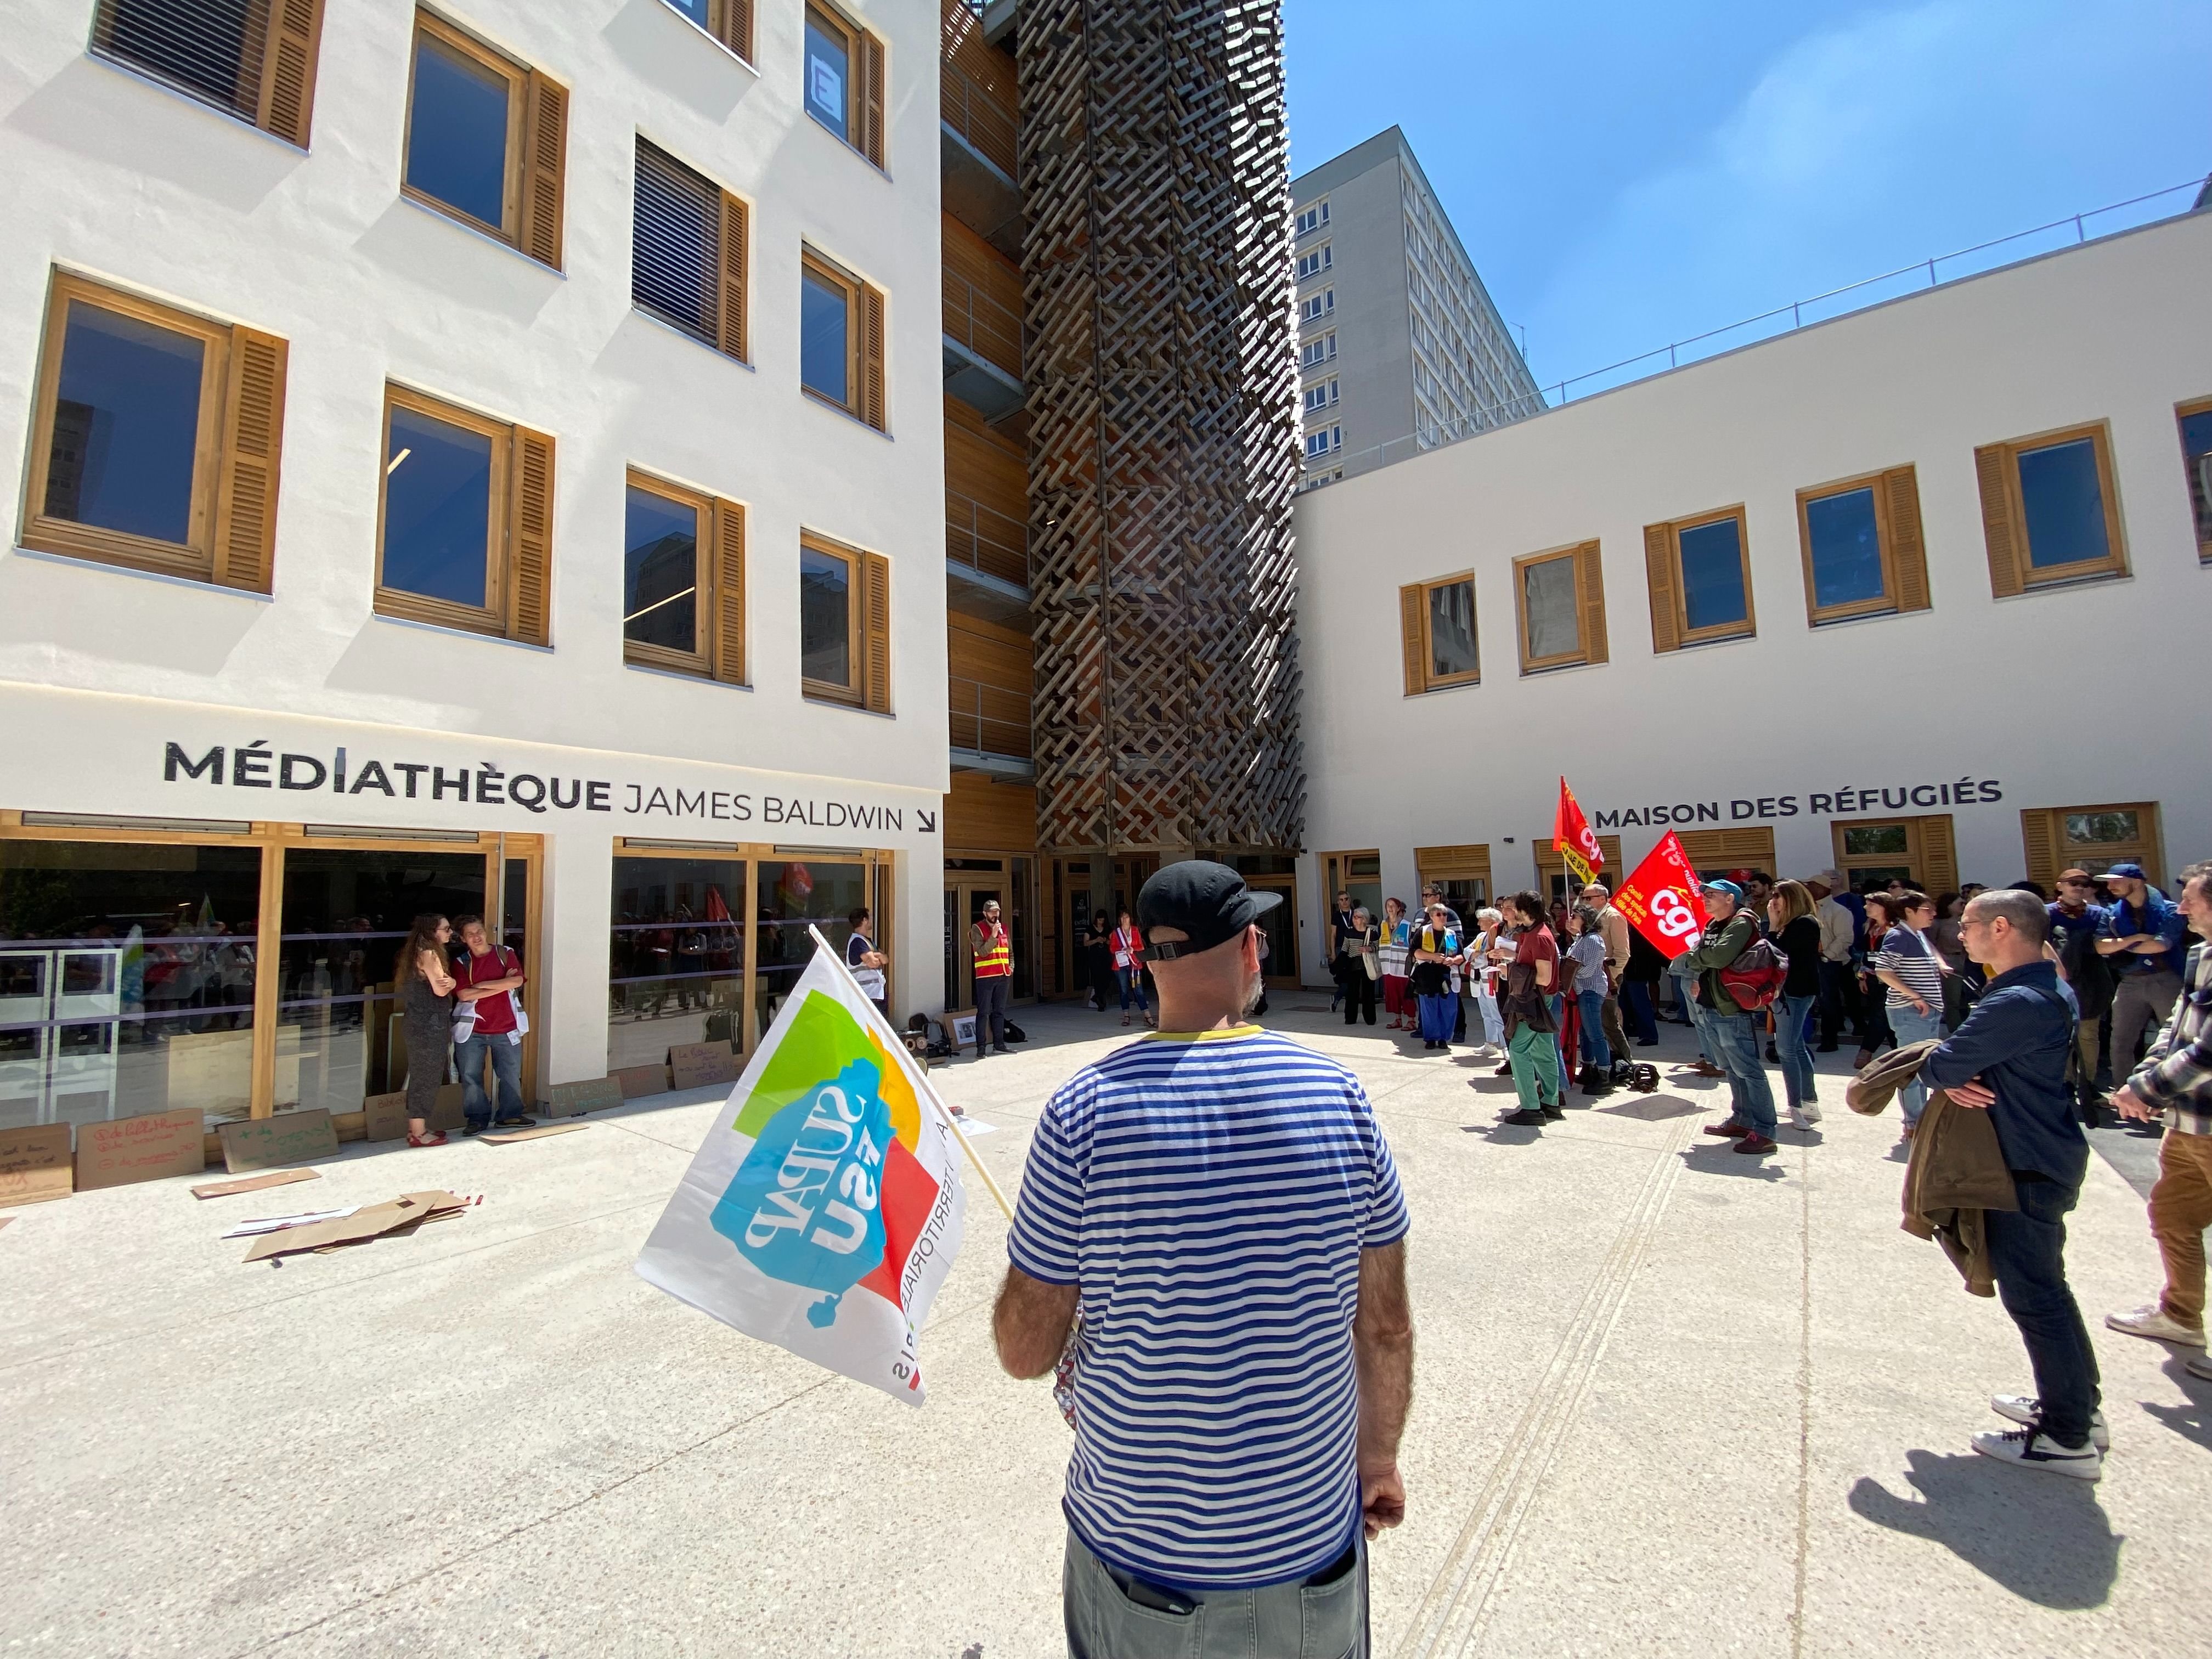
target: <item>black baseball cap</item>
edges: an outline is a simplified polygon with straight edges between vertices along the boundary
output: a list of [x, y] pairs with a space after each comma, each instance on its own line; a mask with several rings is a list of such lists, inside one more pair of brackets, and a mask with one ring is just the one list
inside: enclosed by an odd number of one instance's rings
[[1139, 926], [1147, 932], [1162, 926], [1185, 933], [1185, 941], [1147, 942], [1147, 954], [1152, 961], [1167, 961], [1210, 950], [1236, 937], [1281, 900], [1279, 892], [1250, 890], [1237, 871], [1218, 863], [1197, 859], [1166, 866], [1152, 876], [1139, 892], [1136, 906]]

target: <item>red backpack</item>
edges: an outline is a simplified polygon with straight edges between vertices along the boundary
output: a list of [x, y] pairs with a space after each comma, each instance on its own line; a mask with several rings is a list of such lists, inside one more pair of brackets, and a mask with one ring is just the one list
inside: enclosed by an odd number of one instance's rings
[[1787, 977], [1787, 962], [1771, 940], [1762, 936], [1755, 938], [1730, 964], [1718, 970], [1719, 982], [1747, 1013], [1767, 1008], [1781, 994]]

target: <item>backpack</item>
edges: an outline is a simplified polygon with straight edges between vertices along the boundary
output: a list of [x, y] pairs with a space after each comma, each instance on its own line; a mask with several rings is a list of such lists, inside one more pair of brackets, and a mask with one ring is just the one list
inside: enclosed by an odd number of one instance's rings
[[1747, 1013], [1766, 1008], [1779, 996], [1787, 977], [1787, 962], [1771, 940], [1762, 936], [1754, 939], [1729, 966], [1718, 969], [1719, 983]]

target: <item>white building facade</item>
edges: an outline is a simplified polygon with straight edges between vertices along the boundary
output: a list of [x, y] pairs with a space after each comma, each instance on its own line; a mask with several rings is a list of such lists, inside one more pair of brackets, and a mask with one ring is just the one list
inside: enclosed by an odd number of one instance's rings
[[885, 3], [458, 3], [40, 0], [15, 17], [0, 168], [12, 182], [0, 293], [0, 428], [20, 492], [0, 569], [0, 1122], [80, 1121], [196, 1107], [214, 1121], [302, 1106], [353, 1115], [404, 1073], [389, 988], [398, 940], [418, 912], [480, 912], [529, 963], [528, 1091], [661, 1063], [675, 1045], [755, 1040], [821, 928], [842, 943], [849, 909], [868, 907], [891, 954], [894, 1008], [934, 999], [946, 760], [936, 16]]
[[2202, 314], [2212, 270], [2212, 215], [2200, 212], [1931, 290], [1597, 396], [1302, 497], [1297, 508], [1310, 789], [1309, 893], [1413, 896], [1420, 880], [1442, 879], [1462, 902], [1561, 879], [1549, 837], [1562, 773], [1600, 832], [1616, 876], [1675, 829], [1701, 867], [1903, 875], [1935, 890], [1974, 879], [1995, 885], [2135, 857], [2160, 877], [2212, 852], [2212, 776], [2200, 761], [2207, 720], [2191, 682], [2212, 598], [2212, 346]]

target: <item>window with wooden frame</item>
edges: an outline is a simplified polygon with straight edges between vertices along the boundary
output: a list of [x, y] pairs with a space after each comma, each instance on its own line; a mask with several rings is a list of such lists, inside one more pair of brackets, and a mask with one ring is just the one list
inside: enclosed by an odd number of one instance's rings
[[[1537, 890], [1549, 898], [1565, 898], [1579, 892], [1583, 884], [1569, 872], [1563, 855], [1557, 850], [1550, 831], [1529, 838], [1537, 874]], [[1599, 835], [1598, 841], [1605, 860], [1603, 868], [1597, 872], [1596, 880], [1610, 889], [1618, 886], [1626, 875], [1619, 835]]]
[[1774, 872], [1777, 868], [1774, 832], [1771, 827], [1676, 831], [1676, 835], [1692, 868], [1705, 877], [1735, 869]]
[[304, 149], [308, 144], [322, 15], [322, 0], [97, 0], [90, 43], [94, 54], [115, 60]]
[[2176, 415], [2200, 561], [2212, 563], [2212, 398], [2177, 406]]
[[403, 194], [511, 244], [529, 257], [557, 270], [562, 269], [567, 89], [536, 70], [517, 64], [434, 15], [416, 12], [404, 152]]
[[1404, 659], [1405, 693], [1408, 696], [1459, 685], [1479, 684], [1480, 672], [1473, 572], [1401, 586], [1401, 640]]
[[1997, 597], [2013, 597], [2039, 586], [2126, 574], [2127, 565], [2106, 423], [2100, 422], [1976, 448], [1977, 475], [1993, 593]]
[[667, 0], [668, 4], [748, 64], [753, 62], [753, 24], [754, 0]]
[[24, 547], [267, 593], [271, 587], [288, 355], [286, 341], [240, 325], [222, 324], [58, 271], [52, 276], [33, 410], [21, 538]]
[[1745, 509], [1740, 505], [1697, 517], [1645, 526], [1647, 574], [1655, 652], [1665, 653], [1705, 641], [1752, 636], [1755, 632]]
[[[1414, 848], [1418, 886], [1437, 885], [1468, 929], [1478, 927], [1476, 912], [1490, 903], [1492, 893], [1490, 848], [1488, 842]], [[1419, 892], [1407, 896], [1410, 916], [1419, 902]]]
[[1863, 616], [1929, 609], [1927, 569], [1915, 471], [1910, 465], [1797, 491], [1796, 497], [1808, 620], [1814, 625]]
[[884, 166], [885, 52], [882, 40], [826, 5], [811, 3], [805, 7], [805, 30], [803, 102], [808, 113], [880, 169]]
[[878, 713], [890, 713], [889, 561], [884, 557], [809, 533], [802, 536], [800, 550], [800, 640], [802, 694], [811, 698], [848, 703]]
[[747, 290], [749, 212], [748, 204], [640, 136], [635, 145], [633, 234], [633, 305], [742, 362], [747, 360]]
[[881, 292], [810, 250], [802, 250], [800, 328], [802, 390], [849, 413], [877, 430], [885, 430], [884, 297]]
[[2021, 811], [2027, 878], [2052, 890], [2060, 871], [2078, 865], [2097, 876], [2125, 861], [2140, 864], [2151, 882], [2173, 896], [2166, 878], [2159, 803], [2142, 801]]
[[1513, 562], [1521, 669], [1523, 675], [1559, 667], [1608, 661], [1600, 544], [1593, 542], [1523, 556]]
[[629, 663], [709, 678], [735, 684], [745, 684], [744, 511], [743, 506], [652, 477], [632, 468], [628, 474], [625, 507], [623, 619], [624, 657]]
[[550, 550], [554, 481], [554, 440], [396, 386], [387, 386], [374, 598], [378, 613], [540, 645], [549, 643]]
[[1893, 875], [1932, 896], [1957, 889], [1958, 882], [1954, 819], [1948, 813], [1911, 817], [1833, 821], [1832, 830], [1834, 864], [1856, 891], [1869, 879], [1886, 883]]

